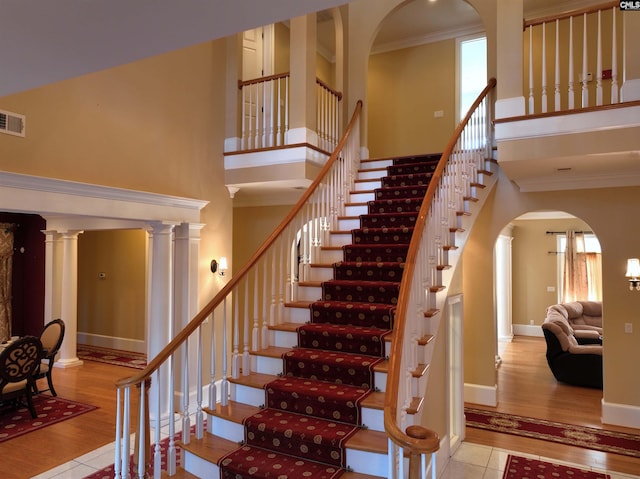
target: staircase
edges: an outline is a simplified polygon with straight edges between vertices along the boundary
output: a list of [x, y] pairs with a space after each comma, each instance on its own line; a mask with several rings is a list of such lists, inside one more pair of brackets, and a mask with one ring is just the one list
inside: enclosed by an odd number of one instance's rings
[[[267, 465], [274, 461], [292, 477], [336, 477], [344, 470], [343, 478], [379, 478], [388, 467], [387, 444], [382, 415], [387, 365], [385, 343], [392, 341], [393, 312], [396, 304], [406, 255], [416, 219], [430, 179], [441, 155], [363, 161], [345, 215], [339, 218], [338, 229], [330, 232], [330, 244], [321, 248], [319, 261], [310, 265], [312, 279], [299, 283], [298, 301], [285, 304], [289, 321], [271, 327], [272, 347], [252, 352], [256, 359], [257, 371], [233, 380], [229, 404], [204, 411], [212, 416], [212, 433], [185, 446], [185, 469], [199, 477], [218, 477], [220, 467], [224, 478], [249, 477], [249, 468], [261, 461]], [[305, 435], [290, 432], [311, 423], [315, 433], [307, 444]], [[274, 452], [283, 454], [277, 458], [265, 459]], [[250, 477], [269, 477], [255, 472]], [[286, 400], [294, 394], [295, 401]]]
[[[179, 477], [217, 477], [238, 479], [268, 477], [308, 477], [312, 479], [419, 478], [428, 470], [437, 474], [435, 455], [442, 445], [445, 465], [449, 442], [423, 426], [431, 411], [423, 400], [430, 387], [440, 390], [445, 385], [429, 381], [429, 372], [446, 302], [448, 285], [473, 222], [494, 180], [489, 172], [492, 140], [490, 97], [496, 82], [492, 79], [457, 129], [442, 155], [360, 161], [359, 126], [360, 102], [343, 138], [316, 180], [274, 232], [227, 284], [141, 372], [117, 382], [115, 477], [129, 478], [130, 422], [131, 400], [138, 396], [135, 454], [136, 476], [143, 477], [153, 468], [154, 478], [161, 478], [161, 431], [154, 427], [154, 437], [150, 437], [149, 422], [168, 417], [167, 475]], [[175, 429], [178, 423], [182, 432], [178, 442]], [[181, 467], [175, 467], [182, 448]]]

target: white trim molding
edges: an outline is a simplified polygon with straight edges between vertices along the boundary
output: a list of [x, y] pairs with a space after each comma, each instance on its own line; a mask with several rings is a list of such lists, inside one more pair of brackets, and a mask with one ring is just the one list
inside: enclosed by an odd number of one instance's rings
[[602, 420], [603, 424], [609, 424], [640, 429], [640, 407], [627, 405], [623, 404], [609, 403], [602, 399]]
[[467, 403], [472, 403], [481, 405], [494, 407], [497, 406], [497, 385], [489, 386], [465, 383], [464, 386], [464, 401]]

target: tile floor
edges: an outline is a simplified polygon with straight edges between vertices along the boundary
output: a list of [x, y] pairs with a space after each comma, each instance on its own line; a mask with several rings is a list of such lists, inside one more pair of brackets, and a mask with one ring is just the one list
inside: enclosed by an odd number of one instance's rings
[[[441, 475], [439, 479], [501, 479], [509, 451], [470, 443], [462, 443]], [[31, 479], [80, 479], [114, 462], [113, 445], [107, 445], [37, 476]], [[608, 471], [612, 479], [640, 479], [640, 476], [629, 475]], [[537, 456], [533, 456], [520, 453], [514, 453], [523, 456], [527, 456], [544, 460], [545, 458]], [[568, 463], [562, 463], [571, 466], [576, 465]]]

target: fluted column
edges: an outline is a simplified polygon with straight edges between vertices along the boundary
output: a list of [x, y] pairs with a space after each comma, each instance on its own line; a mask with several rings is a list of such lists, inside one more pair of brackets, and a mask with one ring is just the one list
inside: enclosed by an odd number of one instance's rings
[[61, 295], [60, 304], [60, 313], [61, 317], [65, 323], [65, 333], [63, 342], [61, 346], [59, 358], [55, 364], [58, 367], [70, 367], [82, 365], [83, 363], [77, 356], [77, 306], [78, 296], [77, 292], [78, 276], [78, 237], [83, 231], [66, 231], [61, 233], [63, 249], [62, 250], [62, 276], [60, 288]]

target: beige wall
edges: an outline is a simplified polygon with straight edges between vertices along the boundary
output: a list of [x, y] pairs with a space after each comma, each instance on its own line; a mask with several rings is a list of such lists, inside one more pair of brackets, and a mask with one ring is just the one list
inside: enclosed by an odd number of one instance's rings
[[[558, 295], [560, 288], [558, 281], [558, 260], [564, 258], [552, 253], [557, 251], [557, 235], [546, 235], [546, 231], [565, 231], [572, 229], [579, 231], [590, 231], [589, 225], [579, 219], [555, 219], [551, 220], [513, 220], [512, 263], [513, 278], [512, 283], [512, 320], [513, 324], [529, 325], [531, 320], [536, 325], [540, 325], [544, 319], [547, 307], [558, 302]], [[546, 291], [549, 286], [555, 287], [555, 292]]]
[[[232, 212], [231, 200], [223, 183], [224, 89], [224, 72], [218, 70], [218, 65], [225, 65], [225, 43], [221, 40], [203, 44], [108, 70], [69, 80], [0, 99], [0, 109], [26, 114], [26, 139], [0, 134], [0, 170], [206, 200], [211, 203], [202, 210], [201, 221], [205, 225], [201, 231], [199, 277], [199, 304], [204, 304], [221, 286], [208, 271], [209, 258], [223, 256], [231, 257]], [[144, 288], [135, 293], [144, 298]], [[130, 334], [139, 334], [139, 328]]]
[[[111, 231], [88, 231], [78, 236], [78, 333], [88, 333], [110, 337], [134, 339], [144, 341], [145, 337], [146, 297], [140, 293], [145, 291], [146, 273], [147, 233], [142, 230], [115, 230]], [[99, 273], [106, 273], [104, 278], [99, 277]]]
[[[463, 254], [464, 326], [465, 382], [492, 387], [495, 383], [494, 359], [496, 348], [493, 296], [493, 248], [500, 231], [517, 216], [530, 211], [547, 210], [562, 210], [582, 219], [598, 237], [603, 251], [603, 318], [605, 340], [604, 349], [604, 401], [610, 403], [640, 407], [640, 384], [629, 382], [626, 365], [640, 362], [640, 351], [637, 347], [637, 334], [624, 334], [624, 322], [631, 322], [636, 332], [639, 323], [637, 312], [640, 308], [640, 294], [629, 291], [624, 277], [626, 258], [638, 256], [639, 247], [636, 239], [640, 233], [640, 223], [628, 220], [635, 217], [634, 198], [640, 194], [640, 187], [635, 187], [528, 193], [520, 193], [516, 186], [500, 172], [497, 186], [480, 213]], [[520, 280], [529, 273], [525, 271], [514, 271], [514, 281]]]
[[[368, 127], [368, 144], [370, 157], [381, 157], [443, 151], [455, 125], [455, 40], [443, 41], [370, 56], [369, 60], [367, 105]], [[443, 111], [444, 117], [434, 118], [434, 111]]]

